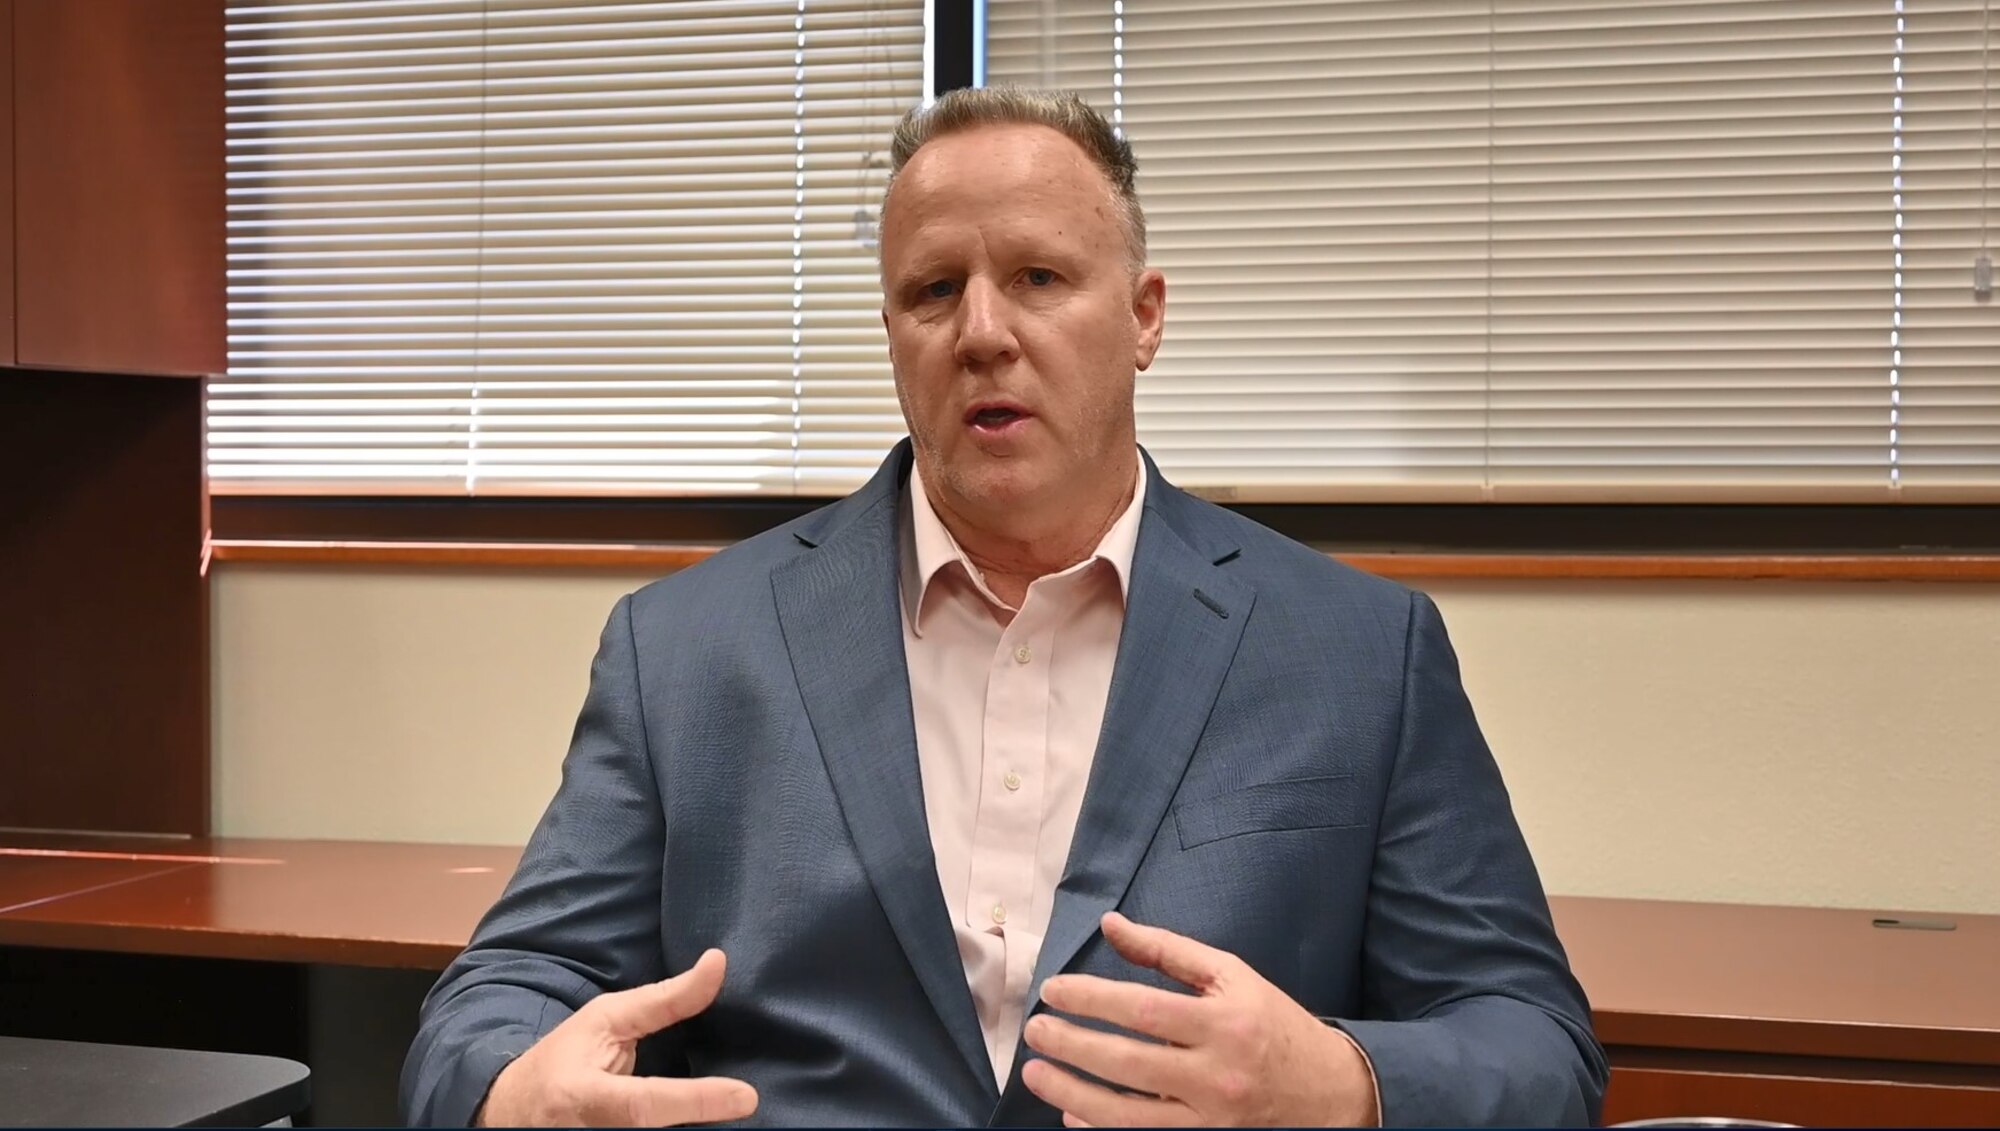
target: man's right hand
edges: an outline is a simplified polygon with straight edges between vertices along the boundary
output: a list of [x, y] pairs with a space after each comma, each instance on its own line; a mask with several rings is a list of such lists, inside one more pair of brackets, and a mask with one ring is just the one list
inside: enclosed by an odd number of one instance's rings
[[702, 1012], [713, 1002], [723, 983], [726, 959], [720, 950], [710, 949], [684, 974], [630, 990], [603, 994], [584, 1005], [498, 1074], [474, 1122], [478, 1126], [663, 1126], [740, 1119], [754, 1113], [759, 1099], [754, 1089], [743, 1081], [720, 1077], [692, 1079], [632, 1076], [639, 1040]]

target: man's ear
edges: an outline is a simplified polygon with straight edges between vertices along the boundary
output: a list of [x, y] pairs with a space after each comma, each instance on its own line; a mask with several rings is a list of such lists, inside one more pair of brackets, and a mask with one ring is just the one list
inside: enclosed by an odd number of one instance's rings
[[886, 303], [878, 310], [884, 328], [889, 357], [893, 368], [895, 347], [893, 335], [889, 334], [889, 321]]
[[1163, 274], [1158, 269], [1148, 268], [1139, 273], [1134, 283], [1133, 300], [1133, 315], [1138, 332], [1135, 343], [1134, 361], [1136, 369], [1143, 371], [1150, 366], [1160, 346], [1163, 334], [1166, 303], [1166, 286]]

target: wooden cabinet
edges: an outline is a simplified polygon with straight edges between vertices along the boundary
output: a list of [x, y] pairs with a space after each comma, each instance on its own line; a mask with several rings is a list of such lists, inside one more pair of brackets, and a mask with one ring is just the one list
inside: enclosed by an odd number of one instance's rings
[[207, 612], [202, 562], [201, 418], [198, 382], [134, 376], [15, 370], [0, 373], [0, 607], [0, 827], [193, 834], [208, 828]]
[[14, 115], [13, 24], [13, 0], [0, 0], [0, 364], [11, 365], [15, 358], [15, 326], [16, 316], [14, 258], [15, 239], [14, 210], [14, 138], [12, 126]]
[[13, 0], [12, 38], [15, 365], [112, 373], [203, 376], [226, 368], [224, 196], [224, 42], [222, 0]]
[[201, 835], [208, 827], [207, 595], [203, 557], [207, 523], [200, 377], [226, 368], [223, 0], [0, 0], [0, 179], [0, 275], [0, 827]]

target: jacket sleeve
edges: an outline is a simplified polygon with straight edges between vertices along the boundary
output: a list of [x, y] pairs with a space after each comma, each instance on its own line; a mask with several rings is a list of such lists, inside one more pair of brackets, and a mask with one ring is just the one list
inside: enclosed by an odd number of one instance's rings
[[1364, 1048], [1377, 1076], [1384, 1126], [1592, 1126], [1597, 1118], [1609, 1068], [1592, 1031], [1589, 1008], [1554, 931], [1544, 893], [1494, 760], [1479, 730], [1439, 613], [1428, 597], [1412, 596], [1405, 660], [1401, 731], [1384, 807], [1368, 903], [1362, 958], [1363, 1017], [1336, 1022]]
[[422, 1005], [417, 1034], [401, 1073], [401, 1110], [406, 1123], [468, 1126], [500, 1070], [601, 991], [628, 988], [664, 977], [660, 928], [664, 818], [642, 721], [629, 597], [621, 600], [609, 618], [593, 663], [589, 690], [563, 767], [560, 787], [536, 828], [514, 876], [461, 955], [451, 963]]

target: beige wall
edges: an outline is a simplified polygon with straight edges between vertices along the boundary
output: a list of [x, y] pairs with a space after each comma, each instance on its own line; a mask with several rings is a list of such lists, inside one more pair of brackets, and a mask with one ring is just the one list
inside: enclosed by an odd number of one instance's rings
[[[1462, 582], [1431, 585], [1458, 643], [1470, 690], [1504, 770], [1551, 892], [2000, 913], [2000, 586], [1802, 583]], [[554, 786], [599, 629], [613, 600], [646, 578], [595, 573], [229, 566], [218, 568], [214, 593], [215, 819], [222, 834], [520, 842]]]

